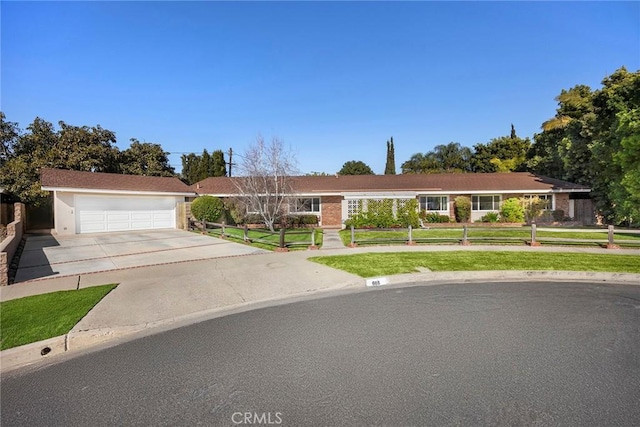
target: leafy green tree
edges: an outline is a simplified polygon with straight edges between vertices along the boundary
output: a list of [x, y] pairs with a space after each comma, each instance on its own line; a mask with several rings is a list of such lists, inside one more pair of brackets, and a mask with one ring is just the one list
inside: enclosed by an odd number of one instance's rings
[[4, 113], [0, 111], [0, 167], [10, 158], [14, 151], [14, 147], [16, 146], [20, 133], [17, 123], [7, 121]]
[[396, 175], [395, 159], [395, 155], [393, 137], [391, 137], [389, 142], [387, 140], [387, 156], [385, 170], [384, 175]]
[[374, 175], [374, 173], [370, 167], [361, 161], [357, 161], [351, 160], [353, 161], [348, 161], [343, 165], [341, 169], [338, 173], [340, 175]]
[[221, 150], [215, 150], [212, 154], [212, 167], [210, 171], [211, 172], [211, 176], [216, 177], [227, 176], [226, 163], [224, 157], [224, 152]]
[[520, 138], [516, 135], [515, 129], [512, 124], [510, 136], [495, 138], [485, 144], [476, 144], [474, 147], [474, 153], [471, 160], [472, 168], [474, 172], [501, 172], [522, 171], [526, 169], [526, 164], [527, 156], [531, 143], [528, 138], [524, 139]]
[[433, 150], [427, 153], [416, 153], [407, 161], [402, 164], [402, 173], [453, 173], [468, 172], [472, 169], [470, 164], [472, 153], [468, 147], [462, 147], [459, 143], [451, 142], [447, 144], [436, 145]]
[[169, 153], [164, 151], [160, 145], [146, 142], [140, 143], [136, 138], [130, 138], [131, 143], [130, 147], [121, 153], [121, 169], [123, 173], [129, 174], [149, 176], [175, 176], [175, 172], [174, 168], [170, 166], [168, 156]]
[[41, 190], [39, 171], [44, 167], [49, 167], [85, 171], [108, 172], [117, 172], [119, 167], [118, 163], [119, 151], [114, 145], [115, 141], [115, 134], [98, 126], [90, 128], [85, 126], [81, 127], [68, 125], [63, 122], [59, 122], [60, 130], [56, 131], [51, 123], [37, 117], [27, 128], [25, 133], [19, 136], [13, 146], [13, 151], [1, 167], [0, 174], [0, 186], [15, 194], [24, 202], [39, 207], [45, 200], [47, 193]]
[[215, 150], [211, 155], [205, 148], [200, 156], [193, 153], [181, 156], [182, 164], [182, 171], [181, 175], [183, 180], [189, 184], [193, 184], [209, 177], [223, 176], [227, 175], [226, 165], [223, 150]]

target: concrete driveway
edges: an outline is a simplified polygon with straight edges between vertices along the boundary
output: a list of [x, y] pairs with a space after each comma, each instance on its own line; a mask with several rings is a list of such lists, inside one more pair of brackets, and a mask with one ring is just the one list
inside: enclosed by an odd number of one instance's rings
[[245, 245], [181, 230], [156, 230], [135, 232], [87, 234], [67, 236], [37, 235], [28, 235], [15, 278], [15, 283], [44, 278], [57, 277], [176, 262], [242, 255], [267, 252]]

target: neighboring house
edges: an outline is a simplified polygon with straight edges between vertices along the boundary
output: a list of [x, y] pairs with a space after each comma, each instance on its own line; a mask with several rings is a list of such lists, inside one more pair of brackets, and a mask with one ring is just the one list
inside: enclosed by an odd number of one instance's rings
[[[547, 210], [563, 210], [566, 216], [575, 217], [578, 213], [576, 209], [576, 200], [588, 199], [590, 189], [584, 186], [528, 173], [514, 173], [444, 174], [365, 175], [355, 176], [313, 176], [293, 177], [292, 182], [295, 194], [289, 210], [293, 214], [314, 214], [318, 216], [320, 225], [327, 227], [340, 227], [362, 206], [366, 206], [366, 199], [395, 199], [399, 201], [417, 198], [421, 210], [431, 211], [454, 218], [454, 201], [457, 196], [468, 196], [472, 202], [472, 221], [479, 219], [489, 212], [499, 211], [502, 200], [513, 197], [530, 198], [536, 196], [547, 200]], [[200, 195], [209, 195], [224, 198], [228, 198], [237, 195], [237, 186], [232, 182], [243, 178], [212, 177], [192, 185], [191, 189]], [[585, 218], [577, 218], [590, 223], [589, 214], [585, 213]]]
[[155, 229], [176, 228], [177, 220], [177, 204], [197, 195], [185, 184], [176, 177], [158, 177], [86, 172], [46, 168], [41, 170], [42, 189], [53, 192], [54, 231], [58, 234], [72, 234]]

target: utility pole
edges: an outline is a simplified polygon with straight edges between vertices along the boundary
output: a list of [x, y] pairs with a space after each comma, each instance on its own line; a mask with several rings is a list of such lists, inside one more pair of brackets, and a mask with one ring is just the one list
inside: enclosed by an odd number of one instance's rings
[[232, 177], [232, 167], [234, 163], [232, 161], [233, 152], [232, 148], [230, 148], [228, 153], [229, 157], [229, 163], [228, 161], [229, 166], [228, 171], [229, 172], [227, 176]]

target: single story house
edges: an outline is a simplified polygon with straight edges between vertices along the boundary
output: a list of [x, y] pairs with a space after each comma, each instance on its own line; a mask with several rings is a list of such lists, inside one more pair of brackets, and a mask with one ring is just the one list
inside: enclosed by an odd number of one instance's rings
[[176, 228], [177, 222], [177, 204], [196, 197], [196, 193], [176, 177], [160, 177], [88, 172], [43, 168], [41, 172], [42, 189], [53, 192], [53, 205], [54, 231], [58, 234], [72, 234], [153, 229]]
[[[581, 185], [524, 172], [506, 173], [461, 173], [384, 175], [334, 176], [307, 176], [291, 177], [296, 199], [290, 203], [290, 214], [316, 214], [319, 218], [319, 224], [326, 227], [340, 227], [369, 199], [394, 199], [398, 200], [417, 199], [421, 210], [434, 212], [454, 218], [454, 201], [457, 196], [468, 196], [472, 202], [472, 222], [489, 213], [499, 211], [501, 202], [512, 197], [538, 197], [547, 200], [547, 210], [562, 210], [565, 215], [574, 218], [581, 215], [588, 216], [577, 209], [576, 201], [589, 198], [590, 188]], [[243, 178], [211, 177], [195, 184], [190, 188], [199, 195], [209, 195], [224, 198], [236, 196], [239, 191], [233, 181]]]

